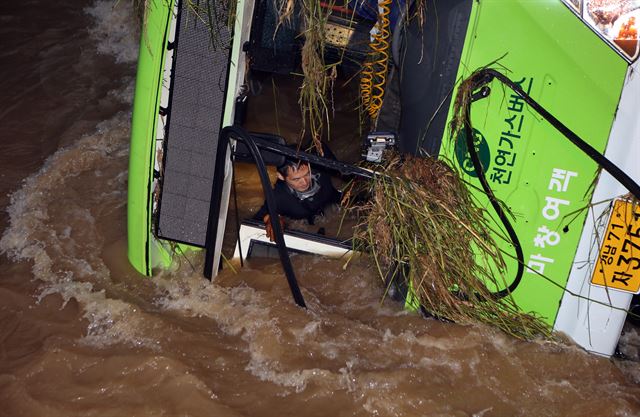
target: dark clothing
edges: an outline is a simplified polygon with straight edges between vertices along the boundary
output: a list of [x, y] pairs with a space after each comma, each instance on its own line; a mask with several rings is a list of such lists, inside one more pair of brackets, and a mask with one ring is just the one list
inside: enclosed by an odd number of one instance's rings
[[[317, 172], [317, 178], [320, 188], [314, 195], [303, 199], [300, 199], [296, 192], [289, 187], [285, 181], [277, 180], [273, 189], [277, 207], [278, 214], [294, 219], [307, 219], [309, 224], [313, 224], [313, 216], [323, 214], [323, 209], [330, 204], [338, 203], [341, 198], [341, 194], [336, 190], [331, 182], [330, 176], [323, 172]], [[256, 214], [254, 218], [258, 220], [263, 220], [264, 215], [269, 213], [265, 203]]]

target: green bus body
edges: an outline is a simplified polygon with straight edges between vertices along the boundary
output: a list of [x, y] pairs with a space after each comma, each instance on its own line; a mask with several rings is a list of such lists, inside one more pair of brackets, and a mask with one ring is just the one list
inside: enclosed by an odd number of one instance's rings
[[[409, 132], [424, 131], [428, 141], [422, 142], [421, 134], [399, 134], [400, 148], [416, 150], [415, 143], [440, 142], [439, 156], [458, 166], [463, 178], [474, 187], [473, 194], [492, 217], [497, 217], [483, 191], [462, 137], [452, 138], [448, 128], [430, 130], [434, 102], [439, 112], [442, 91], [451, 91], [446, 126], [453, 119], [456, 87], [479, 68], [490, 66], [519, 84], [532, 98], [597, 151], [613, 155], [637, 182], [640, 175], [633, 159], [619, 157], [640, 147], [636, 115], [640, 102], [640, 81], [631, 79], [632, 70], [639, 67], [626, 61], [637, 58], [638, 52], [626, 52], [597, 33], [585, 16], [587, 3], [569, 3], [558, 0], [471, 0], [448, 3], [443, 0], [426, 7], [437, 25], [454, 24], [437, 16], [437, 10], [451, 10], [464, 5], [464, 22], [450, 31], [452, 39], [429, 39], [449, 50], [448, 58], [422, 66], [421, 46], [408, 48], [421, 61], [402, 83], [422, 83], [428, 95], [405, 106], [405, 110], [425, 110], [411, 113]], [[608, 178], [601, 179], [599, 167], [507, 87], [495, 80], [489, 83], [491, 94], [471, 104], [471, 118], [476, 146], [487, 180], [496, 196], [506, 204], [513, 215], [512, 223], [523, 251], [524, 274], [511, 296], [522, 311], [534, 313], [558, 329], [566, 332], [586, 349], [605, 355], [613, 354], [632, 294], [628, 291], [609, 294], [591, 286], [584, 273], [576, 273], [583, 261], [591, 270], [595, 265], [588, 240], [596, 226], [587, 215], [594, 198], [609, 199], [626, 192]], [[155, 237], [153, 214], [157, 207], [157, 181], [164, 131], [160, 110], [168, 95], [168, 66], [173, 58], [168, 48], [176, 8], [174, 0], [151, 0], [141, 41], [132, 123], [128, 197], [128, 257], [135, 270], [151, 276], [155, 267], [168, 268], [174, 260], [172, 242]], [[248, 62], [243, 46], [248, 45], [255, 10], [253, 0], [237, 1], [222, 126], [233, 124], [236, 98], [244, 88]], [[495, 238], [500, 243], [508, 268], [497, 279], [500, 291], [512, 283], [518, 267], [513, 246], [504, 238], [503, 225], [497, 220]], [[231, 183], [231, 161], [225, 161], [222, 195], [211, 198], [220, 203], [215, 257], [219, 258]], [[406, 301], [407, 309], [419, 307], [410, 291]], [[612, 308], [624, 312], [611, 320]], [[438, 112], [440, 126], [446, 117]], [[597, 291], [597, 302], [589, 301]], [[579, 292], [580, 297], [566, 298]]]
[[[525, 271], [521, 282], [513, 293], [515, 301], [522, 310], [538, 314], [550, 324], [554, 323], [582, 231], [598, 170], [596, 164], [567, 140], [552, 126], [519, 100], [514, 92], [493, 80], [489, 97], [475, 102], [472, 106], [472, 124], [485, 144], [476, 145], [485, 169], [486, 177], [496, 196], [507, 204], [514, 216], [512, 223], [519, 238], [524, 254]], [[547, 110], [600, 152], [604, 153], [629, 64], [581, 21], [561, 1], [486, 1], [474, 2], [457, 79], [468, 77], [472, 71], [490, 64], [516, 82]], [[440, 154], [459, 164], [466, 180], [480, 188], [480, 184], [459, 145], [456, 153], [456, 142], [446, 130]], [[508, 265], [505, 286], [509, 285], [516, 273], [517, 265], [513, 248], [498, 237]], [[553, 179], [554, 169], [564, 170], [566, 183], [561, 177]], [[485, 196], [478, 191], [477, 198], [493, 212]]]
[[156, 156], [155, 152], [160, 104], [165, 60], [165, 50], [169, 34], [174, 2], [170, 0], [152, 0], [147, 9], [147, 14], [140, 45], [133, 112], [130, 150], [128, 196], [128, 256], [131, 263], [136, 270], [145, 275], [150, 276], [156, 259], [164, 259], [165, 265], [170, 261], [169, 255], [154, 241], [151, 229], [152, 221], [152, 195], [154, 165]]

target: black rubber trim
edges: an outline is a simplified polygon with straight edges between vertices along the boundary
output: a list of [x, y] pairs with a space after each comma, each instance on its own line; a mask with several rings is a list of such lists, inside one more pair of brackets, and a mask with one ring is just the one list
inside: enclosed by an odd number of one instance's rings
[[[150, 253], [150, 248], [151, 242], [149, 238], [149, 233], [152, 229], [153, 217], [152, 213], [147, 212], [146, 220], [147, 224], [147, 231], [145, 249], [145, 269], [147, 277], [152, 275]], [[154, 111], [153, 128], [153, 136], [152, 140], [154, 144], [153, 150], [150, 154], [150, 165], [154, 175], [155, 175], [154, 160], [156, 154], [155, 149], [155, 143], [157, 139], [157, 119], [159, 112]], [[167, 45], [167, 41], [169, 30], [171, 23], [171, 16], [173, 12], [173, 7], [169, 7], [168, 14], [168, 21], [163, 34], [163, 46]], [[152, 192], [152, 187], [153, 181], [149, 181], [147, 187], [147, 208], [151, 206]], [[164, 66], [161, 66], [158, 74], [157, 81], [155, 85], [159, 86], [164, 74]], [[158, 95], [160, 94], [161, 88], [157, 88], [154, 103], [158, 103]]]
[[[176, 0], [177, 6], [176, 24], [174, 41], [171, 43], [165, 41], [166, 50], [173, 50], [173, 55], [170, 72], [169, 92], [167, 108], [159, 108], [166, 114], [166, 123], [165, 121], [162, 143], [162, 161], [160, 166], [162, 171], [159, 176], [158, 193], [158, 206], [155, 218], [153, 220], [155, 233], [156, 237], [182, 244], [186, 243], [175, 240], [167, 239], [163, 237], [160, 231], [160, 219], [162, 211], [162, 197], [164, 182], [164, 173], [168, 151], [167, 152], [172, 114], [172, 105], [173, 101], [176, 67], [178, 56], [178, 50], [181, 27], [181, 19], [183, 11], [183, 0]], [[161, 73], [165, 70], [163, 66]]]

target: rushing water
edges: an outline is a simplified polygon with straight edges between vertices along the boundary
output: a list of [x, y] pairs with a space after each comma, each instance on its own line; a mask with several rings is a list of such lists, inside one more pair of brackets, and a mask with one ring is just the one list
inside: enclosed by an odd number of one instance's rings
[[[343, 269], [343, 262], [300, 256], [293, 260], [309, 310], [302, 310], [293, 304], [279, 265], [270, 261], [254, 262], [236, 273], [226, 268], [212, 285], [201, 277], [201, 260], [196, 256], [177, 270], [151, 279], [140, 278], [126, 260], [126, 194], [130, 113], [138, 36], [126, 1], [112, 10], [113, 1], [25, 1], [0, 6], [2, 40], [0, 89], [4, 98], [0, 118], [0, 203], [9, 215], [1, 218], [0, 331], [0, 416], [290, 416], [640, 416], [640, 367], [637, 362], [614, 361], [589, 355], [574, 346], [516, 341], [489, 328], [447, 324], [409, 314], [394, 302], [379, 303], [383, 292], [376, 281], [374, 269], [362, 259]], [[621, 345], [626, 354], [637, 359], [640, 334], [629, 327]]]

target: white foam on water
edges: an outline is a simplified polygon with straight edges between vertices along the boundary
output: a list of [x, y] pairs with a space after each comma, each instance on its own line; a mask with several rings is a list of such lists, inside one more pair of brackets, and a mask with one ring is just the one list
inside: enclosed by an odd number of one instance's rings
[[[15, 261], [31, 261], [34, 278], [44, 282], [38, 297], [39, 301], [51, 294], [59, 294], [65, 304], [73, 298], [80, 302], [89, 325], [83, 342], [94, 345], [105, 345], [124, 342], [156, 348], [156, 342], [142, 335], [141, 329], [145, 326], [144, 319], [136, 307], [124, 301], [107, 297], [105, 289], [109, 287], [109, 271], [100, 256], [103, 239], [91, 211], [91, 203], [83, 204], [83, 198], [95, 198], [95, 206], [107, 200], [112, 210], [126, 205], [126, 161], [128, 157], [130, 113], [121, 112], [98, 124], [93, 132], [73, 140], [71, 144], [57, 151], [47, 159], [41, 169], [24, 180], [23, 186], [11, 196], [8, 212], [10, 223], [0, 240], [0, 251]], [[99, 53], [111, 55], [119, 63], [133, 63], [137, 60], [139, 33], [130, 3], [98, 0], [84, 10], [94, 21], [89, 31]], [[90, 182], [91, 174], [102, 187], [97, 187], [96, 194], [82, 197], [82, 191], [68, 200], [66, 206], [59, 199], [74, 178], [81, 177]], [[118, 89], [109, 92], [109, 96], [125, 103], [132, 103], [135, 83], [134, 77], [127, 75]], [[119, 162], [124, 171], [111, 177], [105, 176], [104, 170]]]
[[[24, 180], [23, 186], [11, 196], [8, 211], [10, 224], [0, 240], [0, 251], [15, 260], [32, 260], [38, 257], [45, 242], [34, 238], [37, 232], [52, 232], [45, 222], [49, 219], [48, 204], [56, 199], [56, 190], [63, 188], [66, 180], [93, 168], [95, 161], [126, 150], [127, 146], [129, 114], [120, 113], [110, 120], [100, 123], [94, 133], [83, 137], [70, 147], [60, 149], [47, 159], [41, 169]], [[46, 267], [47, 261], [43, 260], [42, 264], [35, 268]], [[45, 278], [40, 274], [39, 279]], [[64, 234], [68, 234], [67, 227]]]
[[493, 407], [488, 407], [473, 414], [472, 417], [484, 417], [486, 413], [488, 413], [492, 411], [493, 409]]
[[640, 333], [637, 327], [628, 325], [625, 328], [619, 342], [621, 352], [628, 358], [635, 361], [640, 361]]
[[116, 89], [109, 91], [108, 95], [114, 98], [123, 103], [132, 103], [133, 101], [135, 89], [135, 77], [124, 77], [124, 88]]
[[95, 24], [89, 30], [91, 37], [97, 42], [97, 48], [100, 53], [111, 55], [120, 63], [132, 63], [136, 62], [138, 55], [138, 47], [139, 33], [130, 2], [118, 2], [111, 0], [98, 0], [92, 5], [86, 8], [85, 12], [94, 18]]
[[[65, 304], [73, 298], [80, 302], [89, 325], [84, 342], [97, 345], [125, 342], [154, 346], [153, 341], [142, 336], [139, 330], [144, 326], [143, 319], [132, 305], [120, 300], [108, 298], [103, 288], [110, 278], [109, 270], [100, 257], [102, 238], [99, 234], [95, 219], [87, 207], [83, 207], [84, 198], [60, 200], [71, 181], [80, 176], [87, 176], [103, 166], [107, 166], [125, 158], [128, 153], [129, 113], [120, 113], [110, 120], [100, 123], [94, 133], [84, 136], [70, 146], [60, 149], [48, 158], [40, 170], [26, 179], [22, 187], [12, 195], [8, 209], [9, 225], [0, 239], [0, 252], [7, 255], [11, 260], [32, 262], [33, 277], [43, 283], [37, 299], [41, 300], [49, 294], [59, 294]], [[114, 181], [121, 188], [122, 176], [106, 180], [106, 184]]]
[[620, 352], [625, 356], [626, 360], [617, 360], [615, 363], [623, 372], [628, 378], [638, 384], [640, 384], [640, 332], [636, 326], [627, 324], [624, 329], [619, 342]]
[[[241, 338], [244, 343], [236, 347], [249, 355], [245, 370], [261, 381], [268, 381], [284, 388], [283, 395], [305, 391], [311, 386], [322, 395], [342, 389], [362, 404], [363, 409], [374, 415], [410, 415], [417, 410], [433, 410], [433, 415], [461, 415], [443, 402], [415, 396], [401, 397], [404, 382], [418, 375], [444, 375], [456, 381], [467, 371], [476, 369], [486, 358], [468, 352], [475, 349], [481, 352], [487, 346], [501, 352], [512, 353], [518, 348], [505, 336], [482, 338], [482, 331], [471, 327], [466, 335], [441, 336], [415, 333], [408, 330], [394, 331], [351, 319], [345, 311], [355, 307], [346, 304], [338, 307], [325, 306], [312, 294], [304, 294], [310, 302], [311, 311], [296, 310], [289, 299], [284, 301], [268, 291], [263, 292], [247, 286], [228, 288], [205, 281], [200, 275], [184, 269], [173, 272], [163, 272], [150, 283], [156, 294], [155, 303], [162, 311], [175, 312], [181, 316], [211, 318], [225, 334]], [[0, 251], [14, 260], [32, 262], [34, 277], [42, 281], [41, 299], [50, 294], [60, 294], [65, 302], [74, 299], [78, 300], [89, 323], [83, 342], [97, 347], [123, 343], [160, 350], [157, 324], [136, 305], [107, 295], [112, 284], [109, 270], [100, 257], [101, 240], [94, 216], [86, 207], [71, 201], [66, 213], [75, 223], [67, 223], [54, 208], [59, 206], [58, 197], [74, 177], [93, 175], [105, 184], [98, 198], [111, 200], [111, 207], [122, 207], [125, 203], [126, 170], [109, 177], [103, 169], [111, 163], [125, 161], [128, 153], [130, 114], [121, 113], [98, 126], [95, 132], [85, 136], [50, 157], [41, 170], [28, 178], [21, 189], [12, 196], [9, 208], [10, 222], [0, 241]], [[88, 11], [97, 21], [92, 33], [99, 41], [102, 52], [112, 54], [121, 62], [134, 62], [137, 54], [137, 35], [122, 35], [133, 28], [131, 17], [118, 17], [118, 9], [127, 8], [124, 3], [113, 9], [112, 1], [97, 1]], [[372, 304], [371, 310], [384, 317], [409, 315], [403, 310]], [[125, 89], [111, 94], [124, 101], [129, 100], [133, 90], [131, 81]], [[250, 271], [245, 273], [259, 281], [261, 274], [270, 275], [273, 271]], [[319, 365], [300, 367], [298, 363], [309, 363], [309, 357], [317, 358]], [[559, 380], [546, 395], [553, 395], [564, 383]], [[345, 284], [368, 285], [366, 280], [349, 280]], [[492, 414], [490, 409], [481, 408], [474, 415]], [[331, 331], [331, 327], [348, 330], [339, 335]], [[615, 392], [616, 384], [604, 387], [606, 392]], [[495, 383], [494, 391], [499, 392], [504, 386]], [[202, 390], [214, 396], [203, 383]], [[461, 355], [465, 362], [456, 362]]]
[[[309, 302], [309, 310], [299, 310], [290, 300], [274, 299], [274, 294], [243, 286], [228, 288], [204, 281], [199, 274], [178, 272], [172, 273], [162, 273], [153, 279], [160, 295], [156, 299], [157, 305], [163, 310], [174, 311], [181, 315], [212, 318], [224, 333], [242, 338], [249, 359], [245, 370], [260, 380], [270, 382], [286, 389], [280, 395], [303, 392], [312, 384], [314, 393], [342, 390], [358, 398], [364, 395], [375, 396], [381, 388], [392, 393], [401, 382], [406, 372], [414, 372], [421, 364], [414, 360], [412, 348], [423, 349], [414, 336], [405, 353], [397, 351], [405, 348], [407, 333], [397, 336], [343, 316], [326, 311], [326, 307]], [[266, 271], [245, 269], [241, 272], [257, 282], [269, 275], [268, 267]], [[458, 370], [455, 363], [441, 363], [437, 366]], [[300, 367], [299, 363], [309, 363], [309, 358], [317, 358], [312, 363], [317, 366]], [[335, 328], [350, 328], [349, 332], [335, 334]], [[397, 339], [397, 343], [386, 343], [393, 338]]]
[[[295, 336], [312, 333], [317, 324], [312, 320], [300, 329], [293, 330], [280, 324], [278, 317], [273, 310], [274, 306], [257, 291], [248, 287], [225, 288], [204, 280], [197, 274], [179, 273], [162, 273], [154, 279], [160, 295], [155, 302], [164, 310], [175, 311], [182, 315], [211, 318], [216, 322], [222, 331], [231, 336], [239, 336], [246, 344], [246, 350], [250, 357], [245, 369], [260, 380], [271, 382], [286, 388], [291, 388], [296, 392], [302, 392], [311, 380], [329, 389], [338, 387], [341, 376], [328, 370], [318, 368], [287, 370], [282, 368], [287, 354], [285, 337]], [[252, 271], [254, 278], [262, 273], [259, 271]]]

